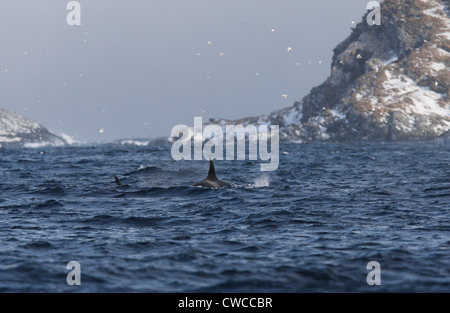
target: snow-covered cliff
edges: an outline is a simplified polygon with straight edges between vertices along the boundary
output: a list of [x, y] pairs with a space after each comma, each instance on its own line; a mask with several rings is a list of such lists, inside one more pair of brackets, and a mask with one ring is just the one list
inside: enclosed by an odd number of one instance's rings
[[66, 144], [63, 139], [51, 133], [45, 128], [38, 123], [31, 120], [23, 116], [2, 108], [0, 108], [0, 147], [12, 146], [35, 147], [49, 145], [55, 145], [57, 146]]
[[281, 138], [302, 141], [356, 141], [361, 140], [384, 141], [432, 139], [441, 136], [448, 136], [450, 132], [450, 35], [449, 0], [385, 0], [381, 5], [381, 25], [368, 25], [364, 16], [362, 20], [353, 30], [350, 36], [335, 48], [329, 77], [319, 86], [314, 88], [303, 99], [292, 106], [267, 115], [245, 118], [237, 120], [211, 119], [209, 124], [279, 124]]

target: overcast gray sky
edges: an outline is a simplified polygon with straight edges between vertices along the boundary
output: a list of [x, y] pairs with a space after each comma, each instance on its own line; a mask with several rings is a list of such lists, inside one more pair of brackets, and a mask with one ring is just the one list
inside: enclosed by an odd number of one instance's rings
[[57, 134], [65, 133], [81, 141], [99, 141], [130, 137], [148, 137], [169, 136], [173, 126], [177, 124], [193, 125], [193, 116], [235, 118], [263, 114], [291, 105], [308, 93], [310, 89], [324, 81], [329, 73], [333, 48], [350, 34], [353, 22], [360, 23], [369, 1], [359, 0], [95, 0], [81, 0], [81, 26], [68, 26], [66, 22], [68, 0], [0, 0], [0, 106], [24, 115], [39, 122]]

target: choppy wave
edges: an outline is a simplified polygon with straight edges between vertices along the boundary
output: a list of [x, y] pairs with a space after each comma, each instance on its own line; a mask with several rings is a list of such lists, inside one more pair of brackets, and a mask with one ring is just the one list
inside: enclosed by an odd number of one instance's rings
[[42, 142], [24, 143], [22, 146], [25, 148], [32, 148], [34, 149], [46, 147], [59, 147], [64, 145], [64, 142], [60, 141], [54, 141], [50, 142], [48, 141], [44, 141]]
[[[146, 291], [151, 292], [258, 292], [347, 291], [351, 292], [394, 291], [448, 291], [450, 287], [448, 268], [450, 187], [450, 143], [441, 141], [436, 143], [392, 144], [318, 144], [302, 145], [282, 143], [279, 170], [262, 174], [256, 161], [216, 161], [218, 178], [232, 182], [232, 186], [216, 189], [191, 186], [205, 177], [208, 170], [208, 161], [172, 161], [169, 145], [151, 146], [113, 144], [0, 150], [0, 207], [2, 252], [0, 256], [0, 291], [41, 292], [75, 290], [65, 284], [65, 266], [70, 261], [81, 262], [83, 284], [75, 291], [88, 292]], [[366, 266], [369, 261], [379, 261], [382, 271], [382, 285], [375, 288], [366, 284]], [[116, 174], [125, 186], [117, 187], [114, 180]]]
[[153, 145], [168, 145], [170, 142], [168, 138], [163, 137], [159, 137], [159, 138], [136, 139], [124, 139], [112, 142], [112, 144], [115, 144], [127, 146], [137, 146], [139, 147]]
[[122, 145], [129, 145], [142, 146], [146, 146], [150, 144], [150, 141], [146, 141], [132, 140], [124, 140], [119, 143]]
[[71, 136], [67, 134], [63, 133], [61, 133], [60, 136], [68, 145], [79, 145], [84, 143], [81, 141], [76, 140]]

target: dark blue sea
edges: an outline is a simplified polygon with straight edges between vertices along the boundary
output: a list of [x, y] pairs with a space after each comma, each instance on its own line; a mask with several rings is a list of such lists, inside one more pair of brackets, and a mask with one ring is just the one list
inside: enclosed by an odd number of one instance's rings
[[[450, 292], [450, 141], [438, 140], [426, 143], [280, 144], [280, 168], [274, 172], [260, 172], [260, 161], [215, 161], [218, 178], [235, 183], [232, 187], [213, 189], [191, 186], [205, 177], [208, 170], [208, 161], [173, 161], [168, 144], [143, 146], [116, 144], [107, 144], [27, 149], [0, 149], [0, 292]], [[79, 262], [81, 269], [81, 286], [69, 286], [65, 280], [70, 271], [66, 267], [69, 261]], [[380, 263], [381, 285], [368, 286], [366, 279], [370, 271], [366, 267], [371, 260]], [[119, 176], [125, 186], [117, 187], [113, 175]]]

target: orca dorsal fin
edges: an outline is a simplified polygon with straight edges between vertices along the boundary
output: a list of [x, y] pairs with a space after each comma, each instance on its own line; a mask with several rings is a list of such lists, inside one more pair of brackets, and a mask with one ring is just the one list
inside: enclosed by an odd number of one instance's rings
[[114, 176], [115, 181], [118, 187], [122, 186], [122, 185], [118, 177], [116, 176]]
[[210, 162], [210, 166], [207, 178], [205, 179], [212, 180], [218, 180], [217, 176], [216, 175], [214, 165], [212, 160], [208, 161]]

